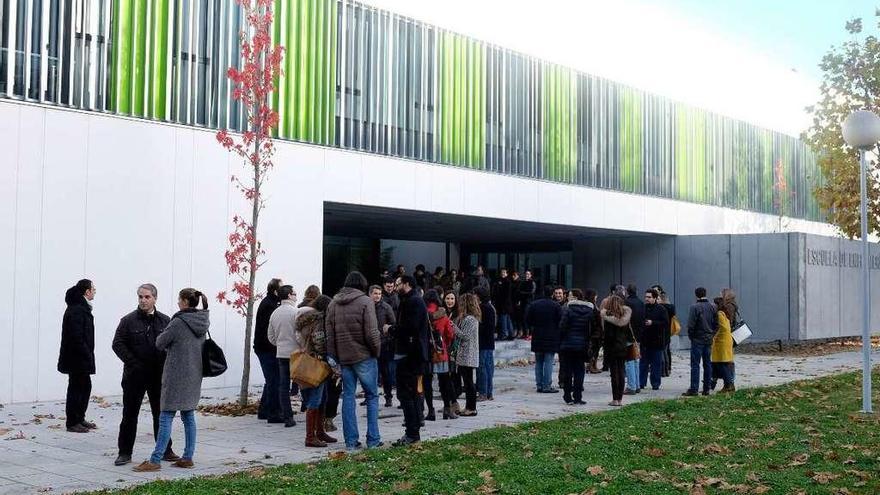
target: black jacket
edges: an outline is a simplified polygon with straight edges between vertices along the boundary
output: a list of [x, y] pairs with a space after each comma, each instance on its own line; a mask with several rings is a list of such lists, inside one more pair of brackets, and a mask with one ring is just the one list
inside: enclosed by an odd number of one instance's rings
[[714, 304], [706, 299], [700, 299], [695, 304], [690, 307], [687, 326], [688, 337], [691, 341], [703, 344], [710, 344], [712, 341], [718, 326], [717, 310]]
[[[377, 327], [381, 335], [381, 347], [380, 356], [387, 359], [393, 359], [394, 349], [394, 344], [393, 340], [394, 334], [393, 328], [396, 323], [396, 316], [392, 307], [384, 299], [375, 304], [375, 309], [377, 320]], [[392, 326], [386, 333], [384, 327], [385, 323]]]
[[272, 357], [276, 355], [277, 349], [268, 339], [267, 334], [271, 315], [280, 304], [280, 300], [273, 295], [269, 294], [260, 303], [258, 307], [255, 320], [253, 349], [257, 353], [271, 353]]
[[484, 302], [480, 304], [482, 316], [479, 326], [479, 350], [495, 350], [495, 342], [494, 337], [497, 320], [497, 314], [495, 309], [491, 302]]
[[518, 296], [520, 301], [523, 306], [526, 306], [531, 303], [534, 299], [537, 287], [534, 279], [528, 280], [523, 279], [519, 281], [518, 292]]
[[394, 338], [395, 354], [406, 355], [410, 364], [417, 365], [430, 362], [431, 357], [429, 345], [430, 337], [430, 330], [426, 305], [422, 297], [417, 296], [417, 292], [414, 288], [406, 295], [401, 295], [399, 309], [400, 314], [394, 329]]
[[587, 352], [589, 348], [590, 338], [595, 317], [595, 309], [591, 303], [583, 301], [571, 301], [564, 309], [560, 322], [561, 338], [559, 347], [560, 351], [570, 351]]
[[630, 307], [632, 311], [632, 314], [630, 323], [632, 327], [634, 338], [635, 336], [637, 342], [641, 343], [644, 329], [645, 311], [645, 304], [641, 299], [634, 295], [627, 297], [625, 301], [626, 306]]
[[525, 316], [526, 325], [532, 329], [531, 352], [558, 353], [560, 341], [560, 322], [562, 315], [562, 307], [550, 298], [543, 298], [533, 302], [526, 307]]
[[513, 307], [511, 279], [508, 277], [497, 280], [492, 289], [492, 298], [496, 311], [500, 314], [511, 314]]
[[65, 300], [67, 307], [63, 316], [61, 342], [57, 368], [59, 372], [66, 374], [96, 374], [94, 350], [94, 322], [91, 307], [75, 286], [66, 291]]
[[645, 320], [652, 320], [651, 326], [645, 326], [642, 336], [641, 345], [648, 349], [663, 349], [665, 347], [669, 333], [669, 326], [670, 318], [666, 309], [662, 304], [645, 304]]
[[161, 378], [165, 355], [164, 351], [159, 351], [156, 347], [156, 338], [163, 332], [170, 322], [170, 317], [157, 310], [151, 315], [139, 309], [137, 309], [121, 318], [112, 343], [112, 349], [124, 364], [123, 379], [134, 376]]
[[399, 310], [400, 300], [398, 295], [396, 292], [386, 293], [383, 288], [382, 295], [382, 300], [388, 304], [391, 307], [395, 317], [399, 316]]

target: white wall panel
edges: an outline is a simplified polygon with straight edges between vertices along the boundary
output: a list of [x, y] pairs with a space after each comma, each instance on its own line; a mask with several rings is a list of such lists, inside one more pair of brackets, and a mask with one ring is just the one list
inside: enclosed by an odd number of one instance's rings
[[[17, 184], [17, 195], [15, 207], [15, 270], [13, 283], [15, 288], [13, 300], [14, 309], [12, 355], [13, 396], [34, 401], [37, 397], [37, 375], [34, 371], [34, 366], [40, 366], [39, 346], [40, 308], [44, 294], [40, 290], [41, 260], [40, 256], [41, 234], [43, 164], [45, 145], [45, 111], [36, 107], [22, 107], [20, 115], [20, 123]], [[53, 366], [57, 363], [50, 363], [48, 356], [45, 364]], [[47, 297], [46, 304], [51, 304], [52, 299]]]
[[[365, 168], [362, 163], [364, 155], [356, 153], [333, 150], [326, 151], [312, 148], [313, 151], [323, 156], [327, 163], [325, 171], [323, 188], [329, 201], [337, 201], [342, 202], [349, 201], [353, 198], [361, 198], [362, 174], [378, 173], [375, 169]], [[300, 154], [295, 154], [289, 158], [280, 156], [275, 161], [278, 167], [306, 169], [307, 165], [296, 161]], [[324, 168], [323, 162], [320, 167]]]
[[14, 300], [15, 288], [14, 279], [16, 263], [16, 212], [18, 176], [20, 116], [21, 106], [9, 104], [0, 104], [0, 149], [4, 153], [0, 163], [0, 198], [0, 231], [6, 233], [0, 237], [0, 258], [7, 261], [0, 264], [0, 279], [13, 282], [0, 285], [0, 403], [9, 402], [12, 396], [13, 372], [13, 361], [14, 319], [15, 311]]
[[170, 286], [160, 288], [159, 299], [161, 306], [169, 311], [176, 310], [177, 291], [189, 284], [192, 279], [192, 262], [193, 218], [191, 213], [193, 208], [194, 169], [195, 157], [194, 139], [197, 131], [184, 128], [175, 128], [173, 136], [174, 156], [174, 180], [170, 186], [173, 191], [173, 216], [169, 220], [173, 227], [173, 234], [171, 258], [170, 262], [172, 269]]

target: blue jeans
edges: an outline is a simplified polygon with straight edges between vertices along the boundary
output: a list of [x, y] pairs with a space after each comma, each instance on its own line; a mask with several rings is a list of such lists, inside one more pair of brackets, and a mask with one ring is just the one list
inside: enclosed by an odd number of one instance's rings
[[640, 388], [645, 388], [648, 382], [648, 373], [650, 367], [650, 381], [652, 389], [658, 389], [661, 384], [661, 379], [663, 368], [663, 357], [666, 349], [643, 349], [642, 359], [640, 360], [639, 371]]
[[690, 357], [691, 363], [691, 376], [689, 391], [699, 391], [701, 360], [703, 371], [703, 390], [706, 391], [710, 390], [712, 377], [711, 352], [711, 343], [700, 343], [691, 341]]
[[493, 397], [494, 360], [494, 350], [479, 350], [479, 364], [477, 380], [477, 389], [480, 394], [487, 397]]
[[625, 367], [626, 375], [627, 389], [635, 391], [639, 389], [639, 374], [640, 360], [627, 360]]
[[270, 419], [281, 417], [280, 405], [278, 394], [278, 384], [279, 376], [277, 359], [275, 352], [261, 352], [257, 354], [261, 368], [265, 383], [262, 391], [258, 415], [263, 418]]
[[537, 390], [547, 390], [551, 388], [555, 353], [551, 352], [535, 352], [535, 377]]
[[512, 320], [509, 314], [499, 314], [498, 316], [500, 325], [499, 338], [503, 340], [513, 336], [513, 327]]
[[380, 441], [380, 435], [378, 425], [378, 366], [376, 358], [369, 358], [353, 365], [342, 365], [343, 392], [342, 396], [343, 400], [342, 409], [343, 434], [346, 447], [350, 449], [356, 448], [359, 437], [357, 420], [355, 395], [357, 382], [361, 384], [367, 404], [367, 447], [376, 447]]
[[302, 400], [306, 409], [319, 409], [324, 394], [325, 382], [323, 382], [315, 388], [301, 388], [300, 391], [302, 395]]
[[[162, 411], [159, 418], [159, 429], [155, 448], [150, 458], [150, 463], [159, 464], [166, 450], [171, 437], [173, 419], [176, 415], [176, 411]], [[196, 426], [194, 410], [180, 412], [185, 431], [185, 448], [182, 458], [188, 460], [192, 460], [194, 454], [196, 439]]]

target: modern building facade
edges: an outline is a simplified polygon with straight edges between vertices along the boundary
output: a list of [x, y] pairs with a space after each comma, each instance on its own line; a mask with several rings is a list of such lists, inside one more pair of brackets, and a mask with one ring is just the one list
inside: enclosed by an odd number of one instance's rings
[[[287, 50], [272, 105], [280, 112], [276, 165], [267, 184], [268, 205], [260, 229], [269, 258], [260, 279], [278, 275], [300, 287], [321, 282], [328, 290], [338, 283], [336, 274], [353, 267], [375, 272], [387, 260], [424, 258], [425, 265], [462, 266], [477, 262], [491, 266], [538, 267], [544, 280], [603, 288], [614, 282], [663, 283], [685, 306], [701, 276], [688, 261], [710, 253], [708, 266], [728, 271], [708, 276], [704, 285], [763, 287], [762, 277], [771, 277], [778, 301], [787, 301], [784, 320], [769, 318], [761, 331], [769, 338], [810, 338], [811, 324], [800, 309], [811, 305], [798, 283], [811, 235], [832, 235], [811, 192], [822, 180], [814, 155], [797, 139], [495, 46], [428, 24], [347, 0], [276, 0], [274, 38]], [[147, 280], [160, 286], [159, 307], [172, 312], [175, 290], [191, 285], [213, 294], [229, 286], [223, 255], [232, 215], [245, 207], [228, 181], [241, 165], [214, 141], [215, 129], [243, 130], [245, 115], [231, 96], [225, 70], [240, 63], [237, 34], [243, 27], [242, 13], [233, 0], [0, 0], [0, 146], [5, 156], [0, 167], [0, 228], [13, 234], [0, 241], [1, 275], [13, 282], [0, 288], [0, 364], [0, 403], [61, 397], [64, 385], [55, 368], [64, 290], [81, 277], [93, 278], [100, 292], [96, 303], [98, 370], [95, 393], [117, 392], [121, 366], [109, 348], [116, 320], [135, 306], [134, 289]], [[241, 318], [214, 304], [211, 331], [232, 359], [230, 372], [207, 383], [235, 385], [244, 355]], [[753, 267], [731, 257], [754, 246], [739, 234], [775, 236], [772, 261], [746, 283], [733, 266]], [[761, 322], [768, 298], [750, 294], [743, 310]], [[858, 333], [856, 327], [823, 326], [823, 336]]]

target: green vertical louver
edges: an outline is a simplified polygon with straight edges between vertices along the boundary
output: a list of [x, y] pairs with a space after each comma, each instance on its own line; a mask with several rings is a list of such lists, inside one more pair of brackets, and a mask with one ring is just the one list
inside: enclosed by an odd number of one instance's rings
[[114, 0], [111, 9], [113, 17], [111, 33], [112, 46], [116, 47], [111, 56], [111, 66], [108, 79], [109, 109], [120, 113], [163, 120], [167, 117], [166, 113], [169, 25], [168, 0]]
[[621, 189], [628, 192], [638, 192], [642, 190], [642, 183], [644, 175], [643, 170], [642, 156], [643, 152], [642, 133], [643, 114], [642, 107], [642, 94], [630, 88], [625, 88], [618, 93], [620, 100], [620, 109], [618, 125], [620, 165]]
[[439, 79], [439, 120], [440, 160], [447, 163], [475, 168], [484, 168], [485, 143], [485, 69], [484, 46], [478, 42], [447, 32], [439, 34]]
[[577, 106], [576, 102], [577, 86], [573, 71], [569, 69], [545, 63], [543, 67], [542, 78], [543, 147], [543, 174], [544, 178], [562, 182], [570, 182], [574, 179], [577, 162]]

